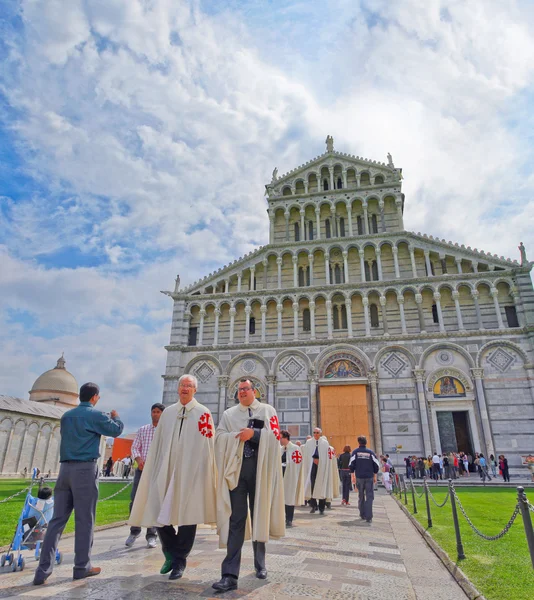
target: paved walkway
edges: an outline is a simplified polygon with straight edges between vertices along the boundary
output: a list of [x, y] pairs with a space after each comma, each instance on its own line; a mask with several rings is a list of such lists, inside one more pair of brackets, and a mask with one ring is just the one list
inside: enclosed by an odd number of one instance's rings
[[200, 529], [183, 579], [172, 582], [158, 573], [163, 560], [160, 549], [148, 550], [142, 538], [129, 550], [123, 544], [128, 534], [128, 527], [110, 529], [96, 533], [93, 554], [93, 565], [103, 567], [101, 576], [72, 582], [73, 538], [63, 540], [59, 548], [64, 552], [64, 560], [44, 586], [31, 586], [35, 564], [34, 558], [27, 559], [26, 571], [13, 573], [5, 567], [0, 575], [0, 598], [37, 598], [116, 600], [217, 598], [227, 600], [243, 598], [259, 600], [313, 599], [340, 600], [427, 600], [465, 600], [466, 596], [442, 564], [425, 543], [393, 499], [380, 492], [375, 501], [375, 513], [372, 525], [359, 521], [356, 506], [342, 507], [336, 505], [324, 516], [310, 514], [306, 508], [296, 508], [295, 525], [283, 540], [270, 542], [267, 547], [268, 580], [262, 581], [254, 577], [251, 543], [246, 541], [238, 590], [218, 596], [210, 585], [220, 578], [220, 564], [225, 553], [218, 549], [218, 539], [214, 530]]

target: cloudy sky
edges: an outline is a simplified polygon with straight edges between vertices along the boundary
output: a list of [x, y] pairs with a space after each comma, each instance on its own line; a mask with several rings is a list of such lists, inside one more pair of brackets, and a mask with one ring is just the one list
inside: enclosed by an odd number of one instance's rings
[[102, 409], [118, 408], [130, 431], [148, 420], [148, 406], [161, 399], [166, 344], [170, 333], [171, 301], [159, 291], [172, 288], [177, 272], [186, 285], [269, 240], [264, 187], [276, 165], [281, 174], [323, 152], [325, 135], [333, 134], [337, 150], [384, 161], [388, 151], [404, 173], [405, 227], [517, 259], [520, 239], [534, 258], [534, 4], [520, 1], [336, 0], [3, 0], [0, 10], [0, 393], [25, 397], [35, 378], [65, 353], [68, 368], [80, 382], [93, 379], [102, 385]]

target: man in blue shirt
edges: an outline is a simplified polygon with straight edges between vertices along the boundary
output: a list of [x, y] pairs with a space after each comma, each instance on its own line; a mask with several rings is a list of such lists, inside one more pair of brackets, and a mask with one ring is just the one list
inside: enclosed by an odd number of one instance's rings
[[124, 427], [116, 411], [112, 410], [109, 416], [94, 408], [100, 398], [98, 385], [86, 382], [80, 389], [80, 406], [66, 412], [61, 418], [60, 469], [54, 492], [54, 513], [48, 527], [41, 551], [39, 564], [34, 577], [33, 585], [42, 585], [51, 574], [57, 547], [67, 522], [74, 509], [76, 513], [75, 530], [75, 550], [73, 579], [80, 579], [100, 574], [101, 568], [92, 567], [90, 559], [98, 493], [98, 462], [101, 436], [118, 437], [122, 432]]
[[372, 505], [374, 498], [374, 487], [379, 469], [379, 462], [374, 452], [366, 447], [367, 441], [366, 437], [362, 435], [358, 437], [359, 447], [354, 450], [349, 464], [349, 467], [353, 474], [353, 481], [357, 487], [359, 496], [358, 505], [361, 519], [371, 524], [373, 515], [372, 510]]

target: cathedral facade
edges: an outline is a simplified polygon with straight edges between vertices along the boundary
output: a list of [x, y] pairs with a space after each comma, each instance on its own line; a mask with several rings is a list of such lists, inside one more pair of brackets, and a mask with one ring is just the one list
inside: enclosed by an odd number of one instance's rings
[[279, 178], [276, 168], [267, 187], [270, 243], [182, 290], [177, 282], [174, 292], [166, 292], [174, 301], [171, 335], [164, 379], [163, 403], [175, 403], [177, 379], [184, 373], [193, 373], [199, 380], [198, 400], [210, 408], [216, 422], [225, 409], [236, 402], [237, 381], [244, 376], [254, 381], [259, 400], [275, 405], [282, 425], [297, 439], [304, 439], [318, 424], [338, 451], [346, 444], [355, 447], [357, 434], [367, 434], [376, 452], [423, 455], [459, 450], [507, 456], [511, 467], [520, 468], [521, 456], [534, 451], [534, 292], [530, 276], [531, 267], [522, 245], [520, 262], [403, 229], [405, 199], [402, 190], [402, 169], [396, 168], [389, 154], [387, 164], [335, 151], [329, 135], [325, 153]]

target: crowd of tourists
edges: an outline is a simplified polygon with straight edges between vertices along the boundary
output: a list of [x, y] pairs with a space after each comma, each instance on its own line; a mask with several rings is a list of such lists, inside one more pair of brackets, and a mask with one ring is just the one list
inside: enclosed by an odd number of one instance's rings
[[500, 455], [496, 458], [492, 453], [487, 459], [483, 453], [476, 452], [474, 456], [470, 453], [460, 451], [441, 454], [435, 453], [426, 457], [408, 456], [404, 459], [406, 475], [408, 479], [418, 479], [431, 478], [435, 480], [441, 480], [456, 479], [479, 475], [483, 482], [501, 478], [505, 482], [510, 482], [508, 461], [505, 455]]

